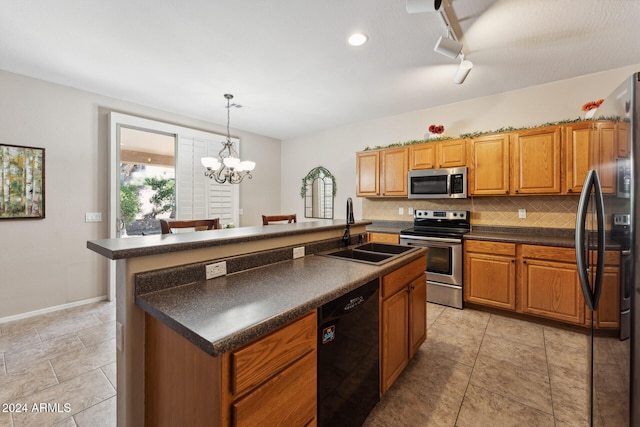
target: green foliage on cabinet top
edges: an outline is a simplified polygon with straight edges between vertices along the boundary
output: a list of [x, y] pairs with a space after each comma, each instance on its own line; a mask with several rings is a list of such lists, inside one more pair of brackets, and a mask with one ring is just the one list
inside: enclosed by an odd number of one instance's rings
[[[549, 126], [554, 126], [571, 123], [575, 123], [585, 121], [583, 117], [578, 117], [578, 118], [540, 124], [535, 126], [513, 127], [509, 126], [487, 131], [479, 131], [460, 134], [458, 138], [474, 138], [484, 135], [518, 131], [539, 128]], [[421, 140], [410, 140], [410, 141], [394, 143], [384, 146], [365, 147], [364, 151], [399, 147], [425, 143], [455, 139], [448, 136], [438, 136], [429, 139]], [[592, 120], [597, 121], [609, 121], [613, 122], [624, 121], [629, 121], [629, 118], [622, 118], [619, 116], [613, 116], [609, 117], [601, 116]]]

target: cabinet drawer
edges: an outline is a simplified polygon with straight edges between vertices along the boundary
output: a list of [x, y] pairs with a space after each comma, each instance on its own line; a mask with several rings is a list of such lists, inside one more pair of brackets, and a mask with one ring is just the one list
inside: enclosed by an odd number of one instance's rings
[[256, 386], [278, 373], [308, 352], [315, 350], [317, 329], [317, 316], [315, 311], [299, 319], [258, 340], [230, 353], [231, 373], [231, 392], [236, 395]]
[[399, 235], [395, 234], [375, 232], [368, 232], [368, 241], [371, 242], [389, 243], [394, 244], [399, 244]]
[[464, 245], [465, 251], [470, 252], [479, 252], [484, 254], [501, 255], [505, 255], [516, 256], [516, 247], [515, 243], [508, 243], [487, 241], [471, 240], [465, 240]]
[[574, 248], [544, 246], [532, 245], [522, 245], [522, 258], [530, 258], [550, 260], [559, 262], [576, 263], [576, 252]]
[[406, 265], [382, 277], [382, 298], [386, 298], [394, 294], [399, 290], [406, 286], [415, 278], [422, 274], [426, 271], [426, 257], [422, 256]]
[[241, 426], [303, 426], [315, 423], [316, 411], [317, 386], [316, 379], [316, 353], [312, 352], [301, 359], [284, 371], [276, 375], [267, 382], [238, 401], [232, 404], [232, 425]]

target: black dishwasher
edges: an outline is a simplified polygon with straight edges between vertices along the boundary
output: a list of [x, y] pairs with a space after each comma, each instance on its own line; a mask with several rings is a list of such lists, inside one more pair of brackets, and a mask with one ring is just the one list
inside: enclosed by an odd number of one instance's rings
[[361, 426], [379, 399], [379, 283], [376, 279], [319, 308], [318, 325], [318, 357], [317, 370], [318, 426], [345, 427]]

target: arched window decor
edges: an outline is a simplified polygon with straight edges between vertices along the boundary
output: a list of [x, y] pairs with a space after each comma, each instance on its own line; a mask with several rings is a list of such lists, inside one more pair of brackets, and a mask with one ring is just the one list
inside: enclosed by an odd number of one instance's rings
[[335, 178], [330, 171], [320, 165], [310, 171], [302, 180], [302, 185], [300, 193], [305, 203], [305, 217], [310, 218], [333, 219], [333, 202], [337, 190]]

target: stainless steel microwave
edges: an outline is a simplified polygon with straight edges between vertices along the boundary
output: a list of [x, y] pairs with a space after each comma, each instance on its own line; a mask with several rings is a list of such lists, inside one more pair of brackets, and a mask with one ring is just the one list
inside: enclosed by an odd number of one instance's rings
[[467, 167], [454, 168], [410, 171], [408, 174], [408, 199], [414, 199], [458, 198], [467, 198]]

